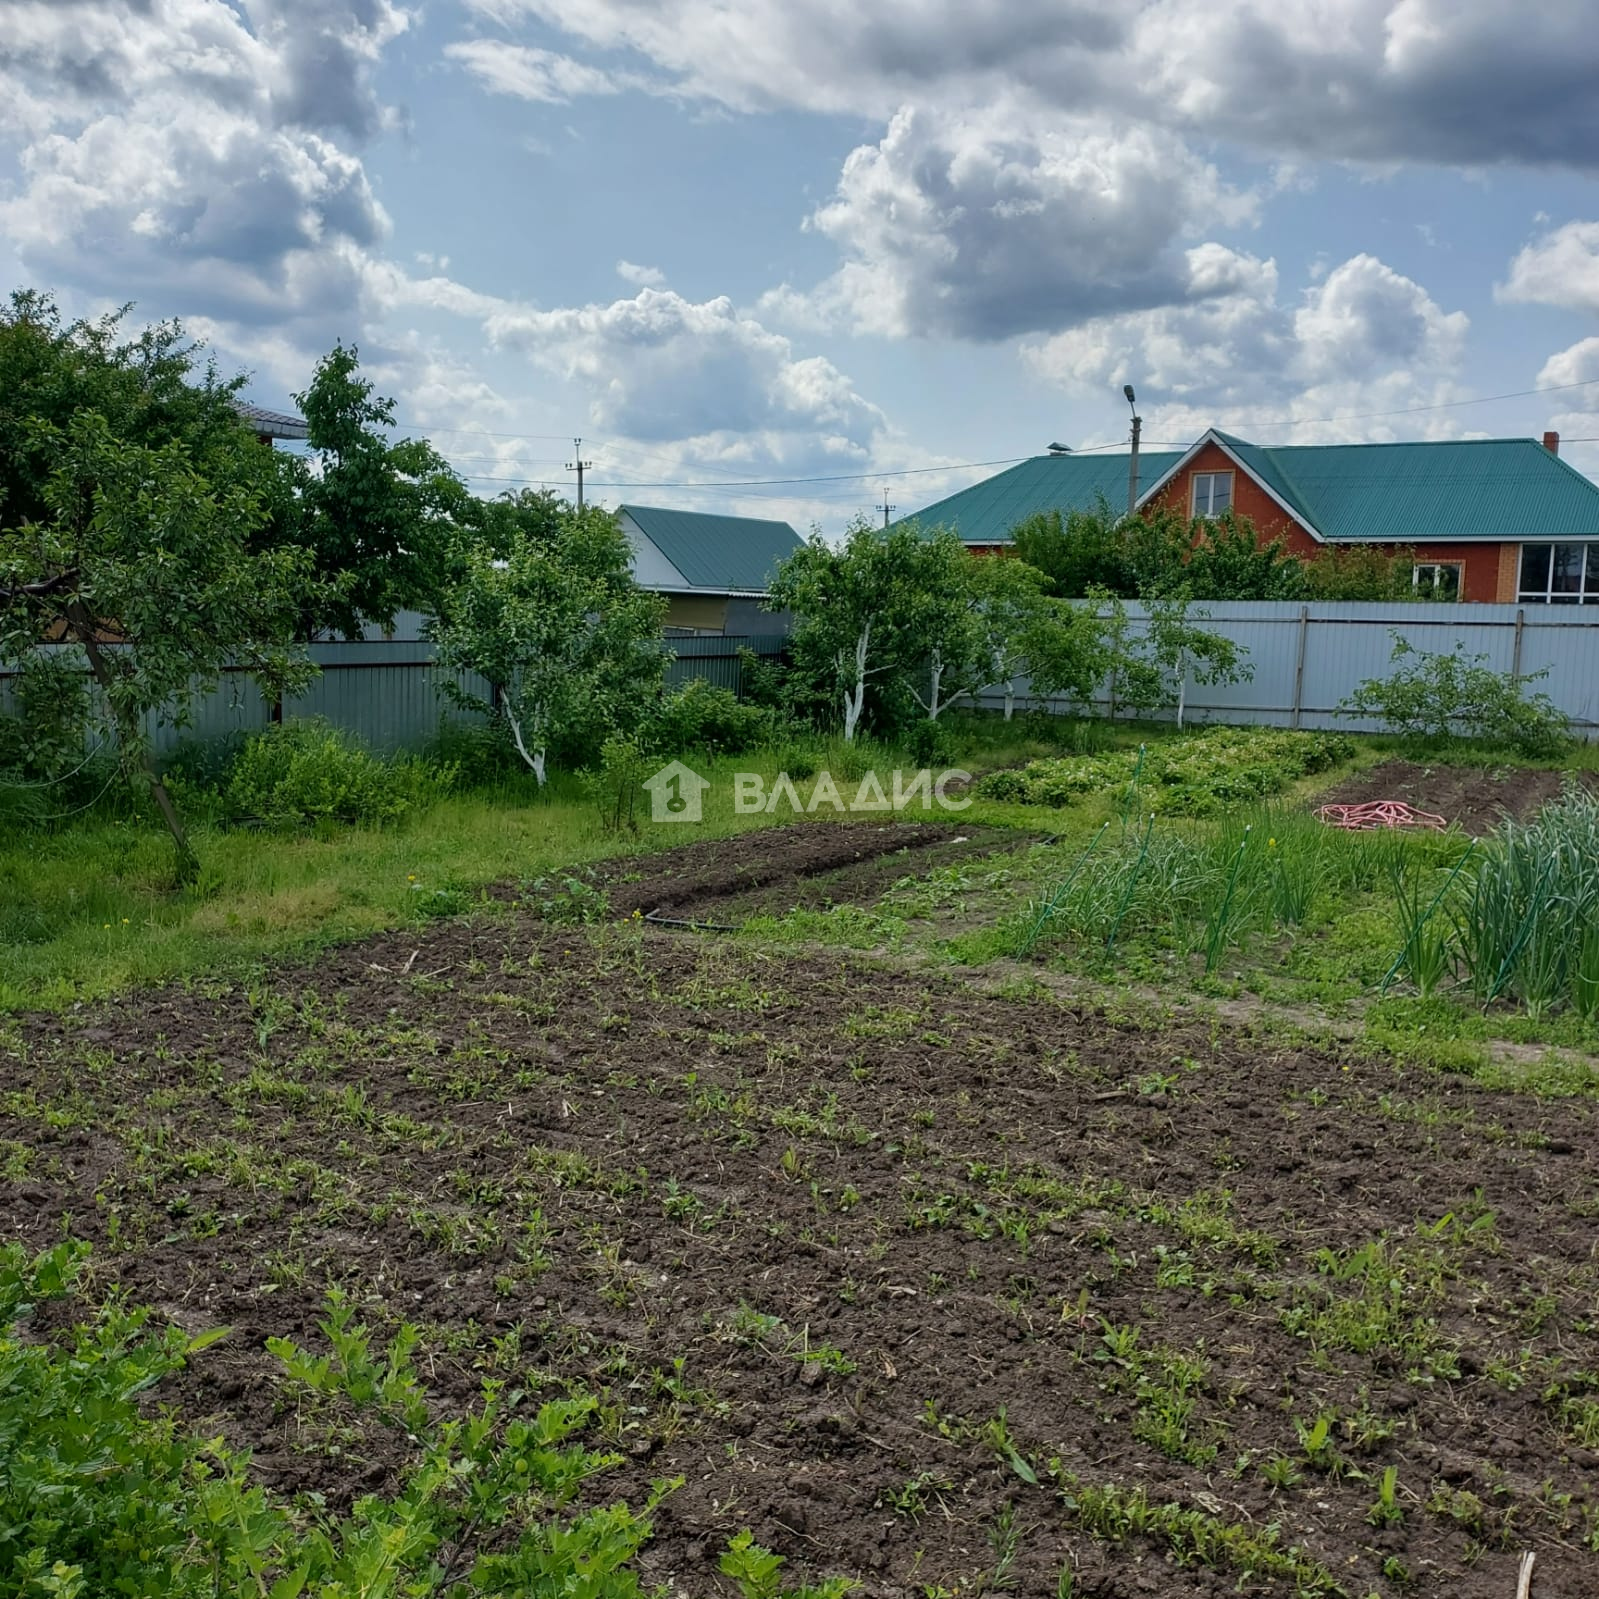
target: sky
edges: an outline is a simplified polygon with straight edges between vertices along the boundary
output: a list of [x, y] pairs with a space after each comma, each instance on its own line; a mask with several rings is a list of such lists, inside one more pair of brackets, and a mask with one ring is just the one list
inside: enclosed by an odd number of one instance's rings
[[1124, 447], [1133, 382], [1148, 445], [1186, 445], [1214, 424], [1267, 444], [1562, 433], [1564, 457], [1599, 477], [1599, 7], [1595, 0], [1116, 0], [46, 0], [0, 0], [0, 274], [86, 316], [132, 300], [137, 321], [180, 317], [263, 404], [288, 409], [334, 341], [352, 342], [407, 432], [428, 436], [482, 494], [544, 483], [570, 492], [578, 435], [592, 499], [775, 516], [837, 536], [855, 514], [908, 513], [1046, 446]]

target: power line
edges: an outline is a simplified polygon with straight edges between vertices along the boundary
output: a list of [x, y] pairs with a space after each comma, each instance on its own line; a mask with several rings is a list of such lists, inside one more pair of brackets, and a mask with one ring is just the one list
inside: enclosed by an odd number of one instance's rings
[[1245, 419], [1211, 424], [1220, 427], [1273, 427], [1328, 423], [1409, 415], [1571, 390], [1599, 384], [1598, 378], [1468, 399], [1362, 413], [1349, 413], [1317, 418], [1292, 417], [1273, 419]]
[[[1018, 464], [1033, 457], [1016, 457], [997, 460], [960, 463], [922, 468], [879, 470], [850, 474], [837, 474], [725, 481], [671, 480], [592, 480], [592, 486], [606, 488], [685, 488], [728, 489], [765, 486], [783, 486], [813, 483], [856, 482], [885, 477], [902, 477]], [[515, 477], [480, 476], [473, 474], [475, 480], [490, 482], [530, 482], [541, 480]]]

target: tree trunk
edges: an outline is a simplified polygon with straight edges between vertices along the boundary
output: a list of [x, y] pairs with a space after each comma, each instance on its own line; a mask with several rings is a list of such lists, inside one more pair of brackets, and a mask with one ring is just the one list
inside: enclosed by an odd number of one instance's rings
[[940, 652], [934, 651], [930, 667], [930, 691], [928, 707], [930, 721], [936, 722], [943, 707], [940, 701], [940, 694], [943, 666]]
[[867, 655], [870, 633], [869, 622], [861, 631], [855, 647], [855, 673], [853, 685], [844, 695], [844, 742], [853, 742], [859, 720], [863, 710]]
[[1014, 678], [1006, 682], [1004, 720], [1009, 723], [1013, 717], [1015, 698], [1015, 687]]
[[173, 840], [175, 851], [175, 875], [180, 884], [192, 883], [198, 875], [199, 863], [181, 818], [146, 750], [136, 721], [126, 717], [118, 710], [113, 673], [98, 644], [94, 622], [81, 601], [75, 599], [67, 606], [67, 615], [73, 632], [84, 649], [94, 678], [104, 694], [116, 723], [125, 766], [131, 766], [145, 784]]
[[1186, 694], [1187, 662], [1186, 657], [1180, 662], [1179, 683], [1179, 691], [1177, 705], [1176, 725], [1179, 731], [1183, 730], [1184, 722]]
[[538, 784], [541, 789], [545, 786], [547, 778], [546, 770], [547, 750], [542, 747], [531, 754], [526, 746], [520, 724], [507, 705], [504, 709], [507, 721], [513, 733], [513, 740], [520, 755], [534, 773]]

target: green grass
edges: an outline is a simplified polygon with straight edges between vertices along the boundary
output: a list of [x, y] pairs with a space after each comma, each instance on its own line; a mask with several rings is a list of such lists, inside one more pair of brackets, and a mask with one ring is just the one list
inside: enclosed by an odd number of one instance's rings
[[[535, 878], [561, 867], [640, 849], [662, 848], [793, 819], [786, 814], [736, 816], [730, 778], [707, 791], [704, 823], [652, 825], [646, 809], [638, 834], [609, 832], [575, 779], [557, 780], [548, 799], [521, 785], [452, 797], [386, 828], [328, 827], [304, 833], [196, 827], [194, 841], [203, 865], [199, 882], [190, 889], [175, 889], [167, 835], [138, 821], [95, 819], [63, 831], [19, 834], [0, 843], [0, 1011], [59, 1007], [143, 985], [220, 970], [233, 970], [472, 906], [485, 884]], [[704, 766], [710, 772], [771, 768], [771, 760], [746, 758]]]
[[[196, 885], [175, 888], [170, 841], [151, 822], [95, 811], [65, 828], [16, 831], [0, 839], [0, 1011], [52, 1009], [163, 981], [242, 969], [481, 904], [483, 887], [506, 880], [525, 880], [616, 854], [661, 848], [797, 820], [786, 806], [771, 814], [734, 814], [731, 772], [758, 771], [770, 782], [784, 765], [792, 769], [801, 799], [809, 798], [815, 772], [832, 770], [846, 798], [865, 769], [915, 768], [911, 756], [879, 744], [816, 739], [789, 748], [690, 764], [717, 781], [705, 794], [705, 820], [698, 825], [652, 824], [641, 803], [638, 832], [609, 832], [579, 778], [560, 775], [541, 796], [527, 780], [454, 795], [384, 827], [319, 826], [300, 831], [227, 828], [196, 820], [190, 829], [203, 867]], [[952, 716], [948, 733], [955, 755], [945, 764], [978, 771], [1078, 748], [1132, 747], [1153, 733], [1147, 726]], [[976, 800], [960, 815], [909, 809], [905, 818], [1038, 829], [1034, 808]], [[852, 944], [879, 942], [854, 918], [822, 918], [815, 928], [787, 927], [772, 934]]]

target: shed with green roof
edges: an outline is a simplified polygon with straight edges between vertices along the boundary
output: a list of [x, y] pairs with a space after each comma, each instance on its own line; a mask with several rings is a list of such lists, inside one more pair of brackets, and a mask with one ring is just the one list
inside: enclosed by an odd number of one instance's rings
[[668, 629], [711, 634], [777, 633], [787, 630], [783, 617], [760, 610], [778, 565], [804, 542], [787, 522], [635, 505], [621, 505], [617, 515], [634, 551], [634, 579], [643, 587], [668, 598]]

